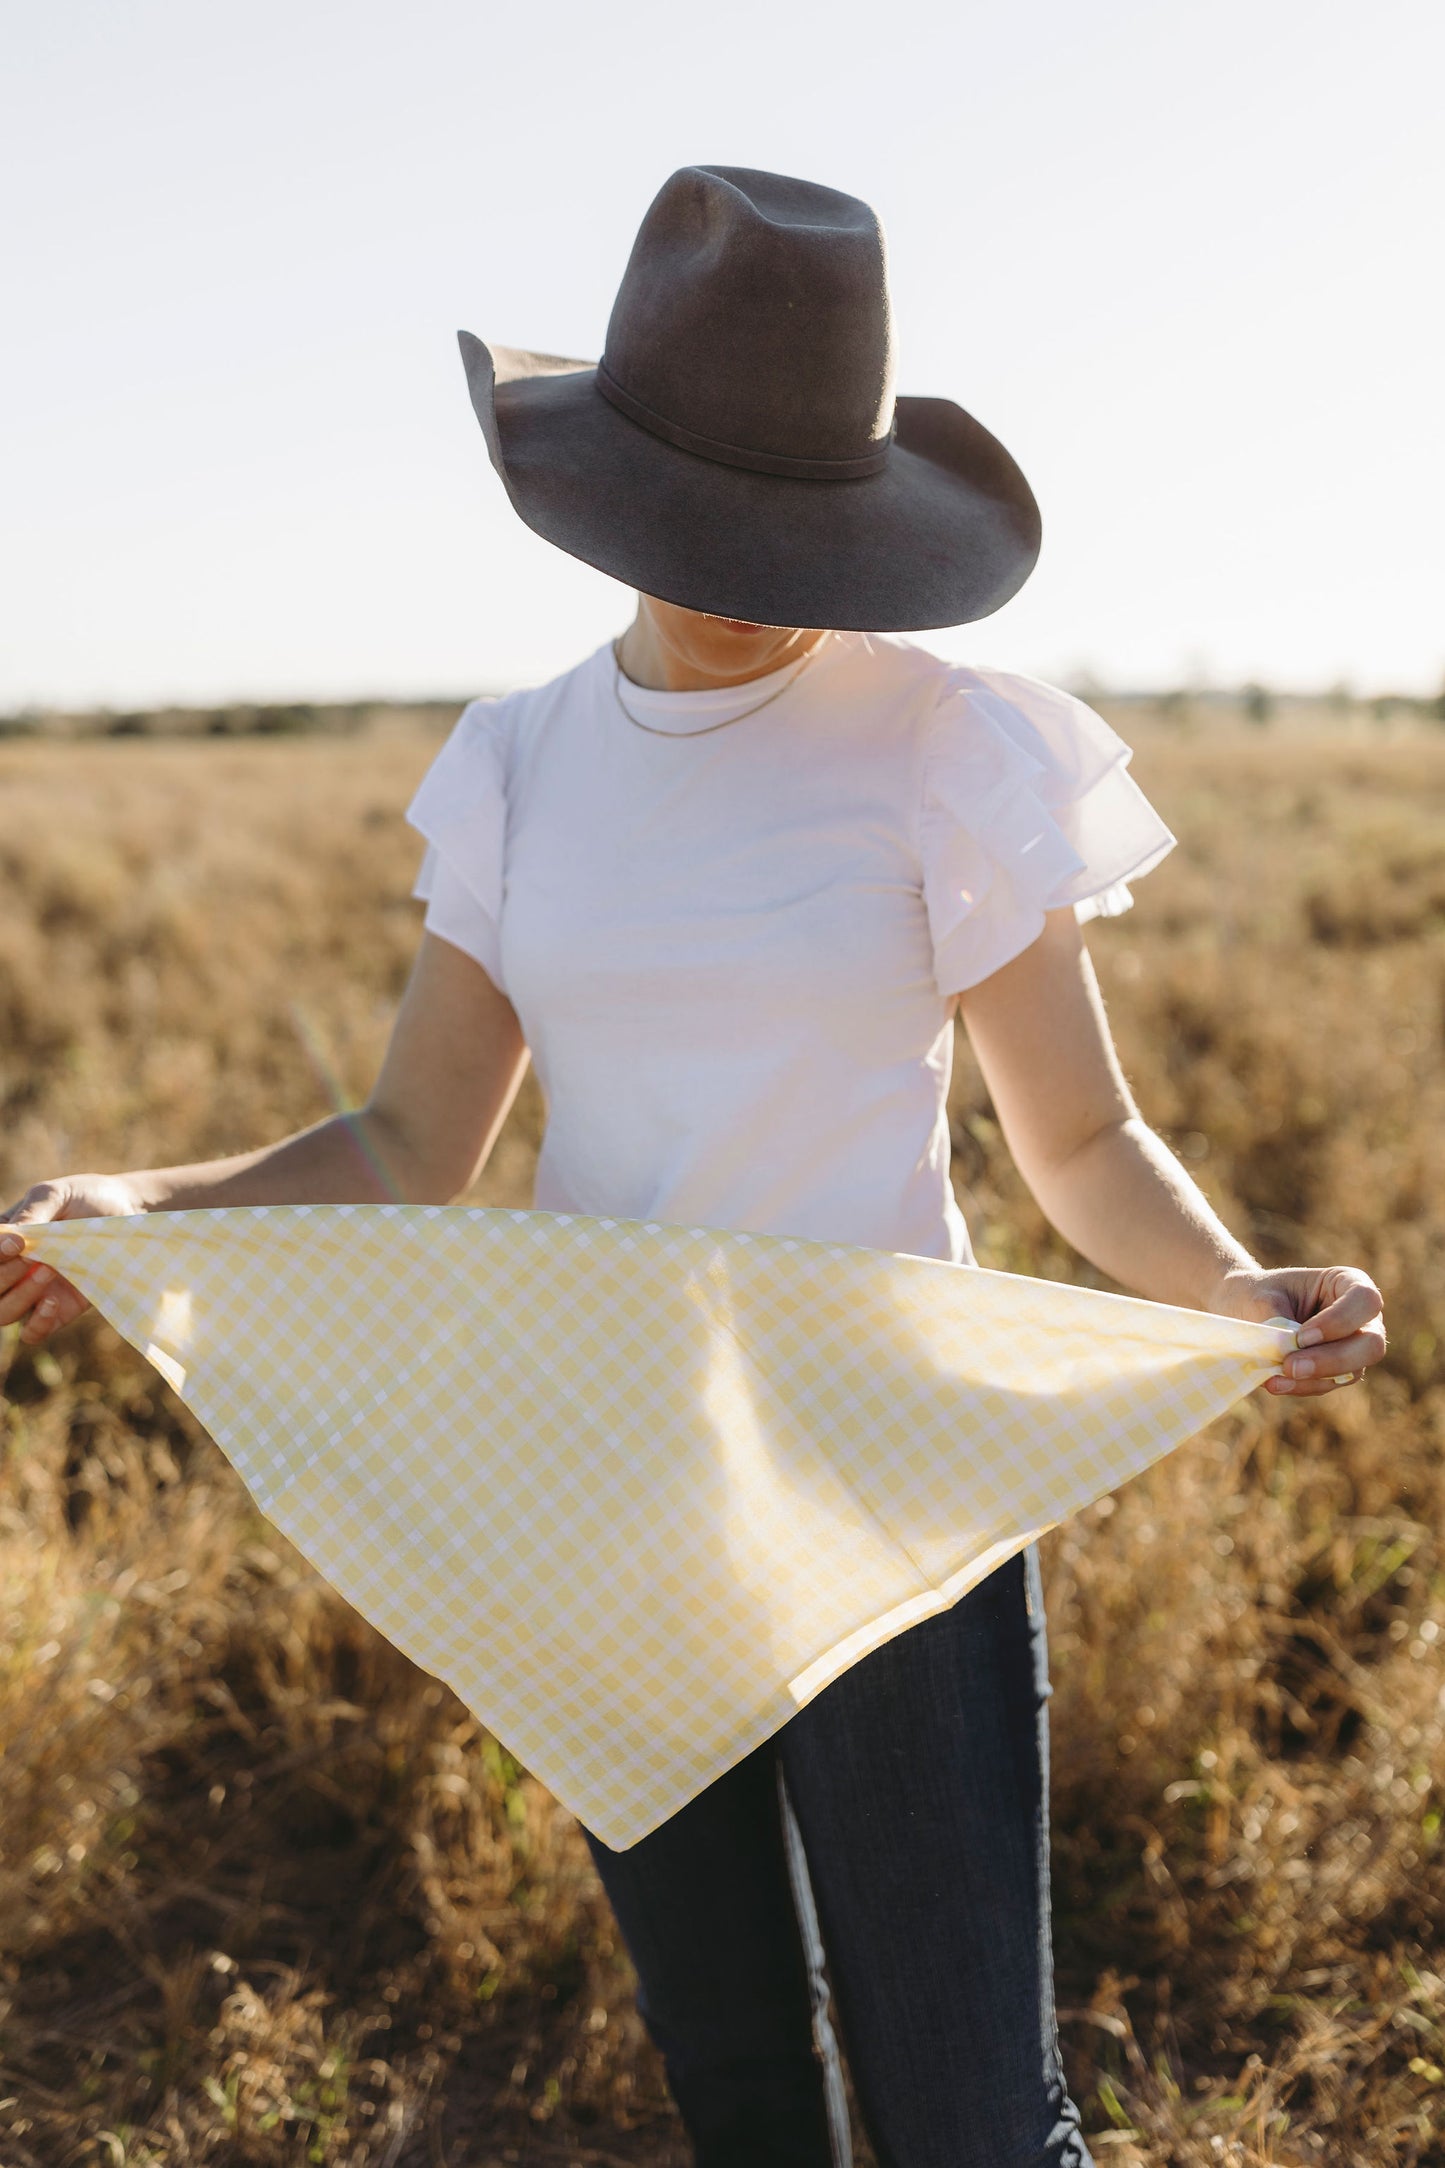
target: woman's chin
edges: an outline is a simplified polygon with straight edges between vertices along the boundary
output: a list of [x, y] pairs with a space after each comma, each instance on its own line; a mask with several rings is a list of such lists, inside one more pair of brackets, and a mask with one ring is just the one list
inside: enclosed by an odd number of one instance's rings
[[798, 628], [732, 618], [724, 615], [691, 610], [644, 596], [640, 605], [660, 645], [689, 670], [728, 683], [764, 674], [797, 658], [812, 642], [813, 636]]
[[798, 634], [793, 629], [710, 616], [706, 621], [706, 639], [697, 643], [699, 649], [706, 649], [706, 665], [724, 671], [736, 667], [754, 668], [772, 661], [780, 664], [797, 650]]

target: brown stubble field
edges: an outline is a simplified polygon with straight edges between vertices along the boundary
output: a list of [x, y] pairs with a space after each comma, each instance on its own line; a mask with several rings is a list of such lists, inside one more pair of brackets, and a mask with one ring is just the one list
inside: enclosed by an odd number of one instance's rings
[[[1361, 1260], [1387, 1290], [1393, 1351], [1366, 1386], [1291, 1409], [1260, 1396], [1047, 1544], [1054, 1678], [1056, 1930], [1064, 2040], [1101, 2163], [1134, 2168], [1445, 2163], [1445, 1398], [1437, 1342], [1445, 1315], [1445, 730], [1344, 719], [1267, 728], [1130, 715], [1139, 777], [1184, 840], [1128, 917], [1092, 937], [1125, 1062], [1145, 1109], [1264, 1258]], [[3, 2168], [161, 2164], [681, 2163], [684, 2154], [630, 2000], [629, 1978], [575, 1829], [458, 1704], [377, 1639], [260, 1520], [220, 1456], [139, 1359], [90, 1318], [36, 1359], [0, 1335], [0, 2152]], [[344, 739], [0, 743], [0, 1195], [50, 1173], [199, 1157], [269, 1139], [365, 1090], [418, 934], [407, 892], [418, 849], [399, 813], [436, 737], [384, 726]], [[1019, 1187], [966, 1056], [955, 1089], [956, 1172], [984, 1263], [1087, 1280]], [[541, 1112], [529, 1085], [476, 1199], [524, 1203]]]

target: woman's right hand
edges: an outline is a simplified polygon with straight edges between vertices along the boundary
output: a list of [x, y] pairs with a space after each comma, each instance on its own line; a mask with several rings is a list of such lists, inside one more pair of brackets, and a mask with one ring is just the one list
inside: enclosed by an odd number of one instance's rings
[[0, 1214], [0, 1328], [23, 1318], [20, 1340], [25, 1345], [38, 1345], [60, 1327], [73, 1321], [90, 1305], [80, 1291], [51, 1268], [28, 1257], [11, 1229], [58, 1219], [132, 1215], [144, 1208], [125, 1176], [81, 1175], [35, 1185], [14, 1205]]

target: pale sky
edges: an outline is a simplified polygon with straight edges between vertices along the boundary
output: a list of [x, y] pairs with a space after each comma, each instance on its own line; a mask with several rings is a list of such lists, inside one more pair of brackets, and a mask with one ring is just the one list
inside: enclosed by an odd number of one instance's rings
[[1426, 0], [891, 0], [755, 0], [483, 5], [448, 0], [0, 0], [2, 200], [0, 705], [469, 693], [563, 670], [626, 621], [627, 591], [533, 537], [510, 510], [470, 411], [453, 332], [594, 358], [639, 219], [670, 170], [697, 161], [792, 171], [866, 197], [889, 235], [902, 390], [957, 398], [1006, 442], [1044, 509], [1044, 555], [1020, 597], [988, 621], [926, 638], [950, 657], [1125, 687], [1202, 680], [1434, 692], [1445, 673], [1445, 437], [1441, 425], [1444, 8]]

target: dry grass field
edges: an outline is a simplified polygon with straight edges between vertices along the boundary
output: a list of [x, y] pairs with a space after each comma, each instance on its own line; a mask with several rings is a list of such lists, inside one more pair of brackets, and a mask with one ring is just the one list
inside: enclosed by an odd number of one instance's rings
[[[1258, 1397], [1047, 1545], [1055, 1694], [1056, 1934], [1064, 2039], [1102, 2168], [1445, 2164], [1445, 1391], [1438, 1359], [1445, 1292], [1445, 734], [1427, 723], [1245, 723], [1129, 714], [1139, 777], [1184, 840], [1128, 917], [1092, 937], [1125, 1061], [1146, 1110], [1265, 1260], [1360, 1260], [1386, 1289], [1393, 1351], [1366, 1386], [1293, 1408]], [[680, 2163], [686, 2157], [630, 2000], [629, 1975], [573, 1825], [454, 1701], [375, 1637], [262, 1523], [224, 1461], [138, 1358], [92, 1318], [34, 1358], [0, 1335], [0, 2150], [2, 2168], [186, 2168], [193, 2163], [473, 2168], [500, 2162]], [[416, 844], [399, 815], [436, 736], [372, 726], [351, 736], [0, 743], [0, 1195], [54, 1172], [178, 1161], [264, 1141], [365, 1090], [417, 937]], [[955, 1089], [956, 1176], [986, 1264], [1088, 1279], [1019, 1187], [965, 1054]], [[541, 1110], [527, 1087], [477, 1199], [525, 1203]]]

